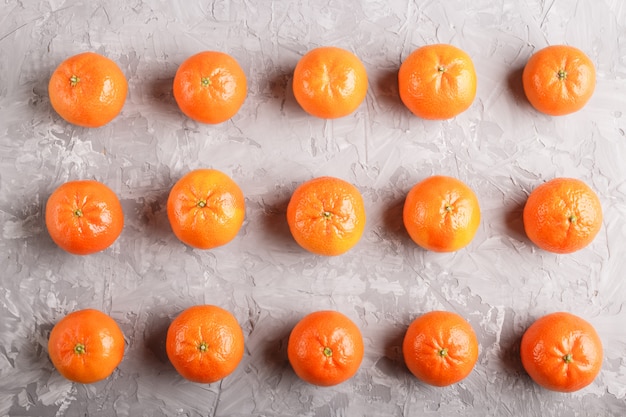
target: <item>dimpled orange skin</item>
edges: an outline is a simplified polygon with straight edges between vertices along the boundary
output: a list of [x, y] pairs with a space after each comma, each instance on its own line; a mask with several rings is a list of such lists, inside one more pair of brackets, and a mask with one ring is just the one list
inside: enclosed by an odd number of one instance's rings
[[180, 110], [191, 119], [208, 124], [217, 124], [226, 121], [234, 116], [244, 103], [247, 93], [247, 81], [245, 73], [234, 58], [227, 54], [215, 51], [204, 51], [187, 58], [178, 68], [173, 83], [173, 93]]
[[580, 50], [570, 46], [556, 45], [544, 48], [532, 55], [525, 66], [522, 78], [524, 90], [527, 98], [534, 108], [546, 114], [554, 116], [566, 115], [582, 109], [592, 96], [595, 88], [596, 79], [594, 63]]
[[322, 386], [331, 386], [339, 384], [349, 379], [356, 374], [362, 361], [364, 353], [364, 348], [362, 336], [358, 326], [343, 314], [335, 311], [317, 311], [306, 316], [297, 323], [292, 330], [288, 342], [288, 358], [295, 373], [303, 380], [311, 384]]
[[471, 325], [458, 314], [444, 311], [431, 311], [415, 319], [410, 325], [405, 335], [402, 348], [406, 365], [414, 376], [428, 384], [441, 387], [456, 383], [467, 377], [471, 372], [478, 358], [478, 341]]
[[473, 102], [476, 95], [477, 77], [473, 63], [469, 55], [460, 49], [451, 45], [443, 44], [422, 46], [410, 54], [400, 66], [398, 77], [400, 98], [405, 105], [413, 114], [424, 119], [438, 120], [451, 118], [461, 113], [469, 108]]
[[70, 57], [59, 65], [52, 74], [49, 81], [48, 90], [51, 105], [60, 116], [68, 122], [79, 126], [93, 128], [103, 126], [115, 118], [121, 111], [125, 102], [128, 88], [126, 78], [116, 63], [106, 57], [92, 52], [87, 52]]
[[243, 193], [237, 184], [228, 176], [222, 172], [214, 169], [198, 169], [188, 173], [179, 180], [172, 188], [169, 195], [167, 205], [167, 211], [170, 224], [174, 233], [181, 241], [190, 246], [201, 249], [210, 249], [224, 245], [234, 239], [243, 224], [245, 213], [245, 202]]
[[451, 177], [437, 175], [427, 178], [414, 186], [407, 195], [403, 210], [403, 218], [404, 224], [412, 240], [425, 249], [437, 252], [450, 252], [458, 250], [468, 245], [474, 237], [480, 224], [480, 210], [477, 197], [469, 187], [459, 180]]
[[320, 118], [331, 119], [347, 116], [357, 109], [366, 96], [368, 83], [366, 70], [359, 58], [349, 51], [335, 47], [320, 47], [310, 51], [300, 59], [294, 71], [293, 82], [293, 90], [295, 98], [302, 108], [310, 114]]
[[362, 196], [355, 186], [341, 179], [326, 176], [313, 179], [302, 184], [294, 191], [287, 208], [287, 220], [292, 235], [298, 244], [305, 249], [316, 254], [328, 256], [335, 256], [345, 253], [357, 244], [363, 233], [366, 221], [366, 215]]
[[579, 390], [591, 384], [600, 371], [603, 359], [603, 351], [601, 339], [591, 324], [581, 318], [566, 312], [555, 312], [542, 317], [537, 320], [527, 329], [522, 338], [520, 348], [520, 353], [523, 366], [531, 378], [539, 385], [550, 390], [562, 392], [571, 392]]
[[122, 207], [116, 194], [104, 184], [91, 180], [65, 182], [55, 190], [48, 199], [46, 204], [45, 221], [47, 229], [53, 241], [60, 247], [70, 253], [78, 255], [85, 255], [97, 252], [105, 249], [115, 242], [121, 233], [124, 225], [124, 218]]
[[568, 254], [579, 250], [590, 244], [598, 233], [601, 227], [603, 218], [600, 200], [592, 189], [583, 182], [577, 179], [567, 178], [556, 178], [539, 186], [531, 192], [524, 207], [523, 216], [523, 221], [526, 234], [531, 241], [543, 250], [561, 254]]
[[242, 329], [234, 316], [228, 311], [213, 305], [197, 305], [186, 309], [173, 320], [168, 329], [166, 340], [166, 350], [169, 360], [180, 375], [191, 381], [201, 383], [212, 383], [220, 380], [231, 374], [238, 366], [244, 354], [244, 337]]
[[109, 316], [97, 310], [91, 309], [85, 309], [68, 314], [55, 325], [50, 334], [48, 344], [48, 351], [52, 362], [61, 375], [72, 381], [87, 384], [97, 382], [110, 376], [123, 359], [125, 345], [124, 336], [116, 322]]

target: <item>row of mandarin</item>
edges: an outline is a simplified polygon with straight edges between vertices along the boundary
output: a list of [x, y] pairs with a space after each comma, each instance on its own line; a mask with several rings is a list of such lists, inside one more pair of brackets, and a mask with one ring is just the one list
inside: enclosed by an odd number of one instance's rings
[[[301, 247], [315, 254], [329, 256], [341, 255], [355, 246], [363, 236], [366, 220], [366, 210], [363, 198], [357, 187], [342, 179], [326, 176], [310, 180], [297, 187], [291, 195], [286, 212], [286, 219], [293, 238]], [[184, 243], [197, 249], [210, 249], [227, 244], [237, 236], [245, 218], [245, 197], [240, 187], [226, 174], [214, 169], [198, 169], [189, 172], [177, 181], [170, 190], [167, 202], [167, 214], [173, 233]], [[403, 223], [412, 240], [425, 249], [440, 252], [452, 252], [465, 247], [472, 241], [480, 225], [481, 215], [478, 198], [471, 188], [458, 179], [436, 174], [421, 181], [406, 194], [403, 210]], [[570, 178], [556, 178], [535, 188], [528, 197], [523, 212], [523, 223], [528, 238], [542, 249], [557, 253], [572, 253], [590, 244], [601, 228], [603, 217], [601, 203], [595, 192], [581, 180]], [[106, 249], [121, 235], [124, 223], [124, 215], [118, 196], [103, 183], [93, 180], [78, 180], [64, 183], [53, 192], [47, 201], [45, 211], [45, 222], [50, 236], [59, 247], [73, 254], [86, 255]]]
[[[525, 333], [520, 347], [523, 365], [533, 379], [545, 388], [570, 392], [588, 385], [599, 372], [602, 359], [601, 342], [590, 324], [568, 313], [556, 313], [537, 320]], [[366, 221], [362, 197], [354, 186], [336, 178], [321, 177], [303, 184], [292, 195], [286, 217], [295, 240], [306, 249], [323, 255], [337, 255], [350, 249], [360, 238]], [[206, 249], [227, 243], [237, 234], [244, 217], [244, 196], [238, 186], [223, 173], [213, 170], [196, 170], [181, 179], [171, 190], [166, 211], [174, 232], [185, 244]], [[475, 97], [476, 77], [471, 59], [463, 52], [448, 45], [434, 45], [417, 50], [400, 66], [399, 87], [401, 99], [414, 114], [426, 118], [450, 118], [467, 109]], [[198, 382], [212, 382], [232, 373], [243, 355], [243, 333], [231, 314], [213, 306], [197, 306], [183, 312], [169, 327], [167, 345], [168, 357], [181, 375]], [[408, 193], [402, 217], [412, 240], [429, 250], [446, 251], [461, 249], [471, 241], [481, 220], [477, 197], [466, 185], [450, 177], [434, 176], [419, 183]], [[563, 254], [586, 246], [597, 233], [602, 221], [601, 206], [594, 192], [578, 180], [559, 178], [538, 187], [529, 197], [524, 210], [524, 225], [529, 238], [542, 248]], [[51, 195], [46, 208], [46, 224], [54, 241], [69, 252], [87, 254], [106, 248], [115, 241], [123, 229], [123, 213], [116, 195], [104, 185], [90, 180], [64, 184]], [[287, 354], [294, 370], [305, 381], [320, 385], [335, 385], [356, 374], [363, 355], [362, 337], [354, 323], [338, 312], [318, 312], [304, 318], [292, 331]], [[95, 127], [111, 121], [122, 108], [127, 91], [126, 80], [115, 64], [96, 54], [82, 54], [63, 63], [53, 75], [49, 87], [51, 103], [60, 115], [74, 124]], [[426, 313], [409, 326], [403, 345], [404, 361], [415, 376], [432, 385], [446, 385], [457, 382], [472, 372], [478, 353], [475, 333], [464, 319], [448, 312]], [[50, 334], [49, 353], [57, 369], [68, 378], [88, 383], [108, 376], [120, 364], [124, 349], [123, 336], [114, 321], [103, 320], [99, 312], [84, 310], [66, 316]], [[365, 70], [355, 56], [337, 48], [320, 48], [305, 55], [294, 71], [294, 95], [305, 111], [323, 118], [340, 117], [354, 112], [363, 99], [368, 85]], [[174, 95], [181, 110], [188, 116], [205, 123], [219, 123], [235, 115], [246, 97], [245, 76], [236, 62], [225, 54], [207, 51], [191, 58], [180, 66], [174, 81]], [[523, 81], [528, 100], [540, 111], [556, 115], [579, 110], [590, 98], [596, 80], [592, 64], [579, 50], [563, 46], [547, 48], [533, 56], [524, 70]], [[224, 351], [224, 341], [213, 339], [218, 332], [208, 332], [201, 341], [184, 334], [184, 328], [196, 333], [213, 320], [218, 328], [232, 328], [231, 343]], [[328, 345], [313, 346], [307, 338], [332, 340], [336, 330], [344, 337], [334, 338], [350, 348], [348, 353]], [[193, 358], [211, 358], [211, 348], [217, 347], [227, 360], [207, 366], [193, 365]], [[106, 346], [98, 344], [98, 337], [73, 339], [67, 336], [96, 330], [109, 326], [101, 335], [108, 338]], [[350, 363], [339, 376], [319, 371], [343, 359]], [[420, 342], [428, 332], [444, 336], [435, 349]], [[97, 367], [83, 368], [86, 351], [96, 352]], [[558, 346], [550, 355], [537, 355], [537, 347]], [[576, 85], [574, 90], [563, 88], [563, 84]], [[110, 344], [110, 335], [116, 335], [117, 343]], [[433, 370], [448, 369], [434, 377]], [[86, 339], [96, 343], [87, 347]], [[331, 73], [328, 68], [341, 68]]]
[[[603, 351], [601, 340], [592, 325], [583, 319], [567, 312], [556, 312], [541, 317], [525, 330], [521, 340], [519, 352], [523, 367], [534, 382], [546, 389], [563, 392], [577, 391], [591, 384], [601, 370]], [[237, 320], [231, 312], [214, 305], [195, 305], [181, 312], [169, 325], [165, 342], [167, 356], [171, 364], [182, 377], [197, 383], [214, 383], [230, 375], [239, 365], [244, 355], [244, 334]], [[287, 345], [287, 358], [295, 374], [308, 383], [320, 386], [332, 386], [347, 381], [357, 373], [363, 360], [365, 348], [360, 328], [348, 317], [337, 311], [326, 310], [308, 313], [291, 330]], [[479, 356], [478, 340], [472, 327], [460, 314], [444, 311], [430, 311], [414, 319], [404, 334], [402, 352], [405, 365], [414, 376], [425, 383], [441, 387], [458, 383], [472, 372]], [[48, 353], [54, 366], [65, 377], [78, 383], [93, 383], [109, 377], [122, 361], [125, 349], [124, 335], [115, 321], [109, 316], [97, 310], [87, 309], [73, 312], [61, 319], [51, 330], [48, 342]]]
[[[449, 119], [468, 109], [475, 98], [477, 78], [473, 62], [468, 54], [453, 45], [437, 44], [424, 46], [412, 52], [400, 66], [398, 74], [398, 87], [401, 100], [412, 113], [426, 119]], [[73, 56], [61, 63], [52, 75], [49, 84], [49, 97], [53, 107], [67, 122], [86, 127], [100, 127], [119, 115], [127, 95], [127, 80], [115, 62], [98, 54], [88, 52]], [[356, 55], [346, 50], [335, 47], [320, 47], [310, 51], [300, 59], [294, 70], [292, 89], [297, 101], [306, 112], [321, 118], [336, 118], [346, 116], [356, 110], [365, 98], [368, 86], [368, 79], [365, 67]], [[173, 94], [180, 109], [185, 115], [199, 122], [213, 124], [224, 122], [236, 114], [245, 101], [247, 93], [247, 80], [244, 71], [233, 57], [222, 52], [204, 51], [188, 58], [179, 67], [173, 80]], [[542, 49], [532, 56], [525, 67], [522, 78], [524, 90], [529, 101], [539, 111], [552, 115], [564, 115], [581, 109], [591, 97], [595, 87], [595, 69], [593, 63], [582, 51], [570, 46], [558, 45]]]

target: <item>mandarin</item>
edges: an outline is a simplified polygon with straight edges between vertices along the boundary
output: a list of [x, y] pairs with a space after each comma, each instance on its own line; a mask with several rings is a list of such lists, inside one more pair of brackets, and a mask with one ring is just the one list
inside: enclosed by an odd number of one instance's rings
[[288, 342], [288, 359], [296, 375], [308, 383], [321, 386], [331, 386], [339, 384], [349, 379], [356, 374], [362, 361], [364, 353], [364, 347], [361, 332], [355, 323], [342, 313], [335, 311], [318, 311], [309, 314], [300, 320], [291, 331]]
[[58, 114], [68, 122], [79, 126], [93, 128], [103, 126], [115, 118], [121, 111], [126, 99], [128, 88], [127, 81], [123, 73], [116, 63], [108, 58], [92, 52], [86, 52], [71, 57], [61, 63], [52, 74], [48, 86], [48, 92], [51, 105]]
[[243, 193], [237, 184], [223, 172], [213, 169], [197, 169], [188, 173], [178, 180], [170, 191], [167, 203], [167, 213], [170, 224], [175, 235], [184, 243], [190, 246], [201, 249], [210, 249], [224, 245], [234, 239], [238, 233], [243, 223], [245, 215], [245, 202]]
[[527, 200], [523, 212], [523, 221], [526, 234], [533, 243], [544, 250], [561, 254], [568, 254], [579, 250], [590, 244], [598, 233], [601, 227], [603, 218], [600, 200], [593, 190], [583, 182], [577, 179], [569, 178], [555, 178], [539, 186], [532, 191]]
[[451, 118], [461, 113], [470, 107], [476, 95], [477, 83], [477, 77], [473, 63], [469, 55], [462, 50], [454, 46], [446, 44], [436, 44], [421, 47], [410, 54], [401, 65], [398, 74], [399, 92], [401, 100], [408, 109], [415, 115], [424, 119], [438, 120]]
[[445, 311], [431, 311], [420, 316], [411, 323], [404, 337], [402, 348], [405, 363], [413, 375], [422, 381], [428, 384], [441, 387], [459, 382], [470, 374], [478, 358], [478, 341], [471, 325], [458, 314]]
[[458, 250], [468, 245], [474, 237], [480, 223], [480, 209], [477, 197], [469, 187], [459, 180], [448, 176], [435, 175], [425, 179], [414, 186], [407, 195], [403, 210], [403, 218], [404, 224], [412, 240], [420, 246], [428, 250], [439, 252], [450, 252]]
[[523, 366], [531, 378], [539, 385], [547, 389], [562, 392], [571, 392], [579, 390], [591, 384], [600, 371], [603, 359], [603, 350], [600, 338], [596, 331], [590, 323], [579, 317], [567, 312], [556, 312], [544, 316], [536, 320], [525, 332], [522, 338], [520, 348], [520, 354]]
[[169, 360], [180, 375], [191, 381], [201, 383], [212, 383], [220, 380], [231, 374], [238, 366], [244, 354], [244, 334], [235, 317], [228, 311], [220, 307], [212, 305], [197, 305], [188, 308], [178, 315], [169, 326], [166, 338], [166, 350]]
[[555, 116], [566, 115], [582, 109], [592, 96], [596, 83], [595, 68], [591, 59], [580, 50], [571, 46], [559, 45], [553, 45], [540, 50], [531, 56], [524, 68], [522, 78], [524, 91], [529, 101], [534, 108], [546, 114]]
[[209, 124], [217, 124], [228, 120], [236, 114], [244, 103], [247, 93], [247, 80], [244, 71], [233, 57], [223, 52], [211, 51], [204, 51], [187, 58], [178, 68], [173, 83], [173, 93], [180, 110], [188, 117], [199, 122]]
[[121, 204], [115, 193], [108, 187], [102, 183], [92, 180], [69, 181], [58, 187], [47, 200], [45, 212], [45, 223], [52, 240], [61, 248], [72, 254], [83, 255], [94, 253], [105, 249], [115, 242], [121, 233], [124, 225], [124, 217]]
[[86, 309], [69, 313], [53, 327], [48, 340], [48, 350], [51, 361], [60, 374], [72, 381], [87, 384], [96, 382], [109, 377], [121, 362], [123, 357], [125, 346], [124, 335], [115, 321], [109, 316], [95, 309]]
[[366, 221], [366, 217], [363, 199], [357, 188], [353, 185], [341, 179], [325, 176], [310, 180], [300, 185], [291, 196], [287, 209], [287, 220], [292, 236], [299, 245], [310, 252], [321, 255], [334, 256], [345, 253], [357, 244], [363, 233]]
[[319, 47], [308, 52], [300, 59], [294, 71], [293, 80], [293, 90], [295, 98], [302, 108], [310, 114], [320, 118], [331, 119], [347, 116], [355, 111], [363, 101], [367, 92], [368, 82], [366, 70], [359, 58], [349, 51], [336, 47]]

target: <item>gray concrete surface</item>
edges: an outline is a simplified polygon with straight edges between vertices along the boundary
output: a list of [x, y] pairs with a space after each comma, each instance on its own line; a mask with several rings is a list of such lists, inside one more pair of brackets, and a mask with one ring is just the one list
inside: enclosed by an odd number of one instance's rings
[[[626, 195], [626, 9], [622, 0], [330, 1], [208, 1], [104, 0], [85, 2], [70, 0], [2, 1], [0, 8], [0, 415], [21, 416], [438, 416], [626, 416], [626, 259], [624, 251]], [[517, 347], [524, 329], [538, 316], [563, 309], [590, 320], [604, 341], [605, 358], [600, 376], [588, 387], [571, 395], [550, 392], [536, 386], [522, 370]], [[365, 235], [355, 248], [341, 257], [325, 258], [306, 253], [290, 237], [284, 214], [290, 194], [301, 182], [320, 175], [338, 176], [356, 185], [364, 196], [368, 217]], [[193, 250], [179, 242], [169, 229], [165, 204], [169, 188], [185, 173], [199, 167], [214, 167], [231, 175], [246, 195], [246, 220], [240, 233], [229, 245], [210, 251]], [[212, 302], [232, 311], [245, 329], [246, 353], [237, 371], [219, 383], [204, 385], [187, 382], [177, 375], [164, 354], [164, 336], [170, 320], [186, 306]], [[470, 110], [449, 121], [425, 121], [411, 115], [399, 101], [395, 76], [401, 62], [415, 47], [436, 42], [452, 43], [472, 55], [478, 74], [478, 95]], [[535, 248], [524, 235], [520, 214], [527, 196], [536, 185], [558, 176], [580, 177], [600, 195], [605, 215], [602, 230], [590, 246], [572, 255], [555, 255]], [[483, 219], [476, 237], [467, 248], [452, 254], [427, 253], [411, 242], [401, 223], [403, 198], [414, 183], [432, 174], [452, 175], [468, 183], [478, 195]], [[46, 199], [61, 182], [85, 177], [104, 181], [121, 197], [127, 223], [117, 243], [101, 253], [82, 257], [65, 254], [50, 240], [42, 220]], [[286, 360], [286, 342], [290, 329], [306, 312], [336, 308], [351, 317], [363, 330], [366, 354], [358, 374], [346, 383], [326, 389], [308, 385], [297, 378]], [[129, 97], [121, 114], [107, 126], [91, 130], [68, 125], [50, 108], [46, 84], [54, 68], [67, 57], [87, 50], [101, 53], [117, 61], [129, 80]], [[447, 388], [429, 387], [415, 380], [402, 363], [400, 346], [405, 329], [415, 316], [434, 309], [454, 310], [469, 320], [481, 341], [479, 361], [468, 379]], [[47, 355], [47, 337], [54, 323], [70, 311], [90, 307], [106, 311], [120, 324], [127, 341], [125, 359], [110, 379], [88, 386], [68, 382], [55, 371]], [[326, 121], [307, 116], [295, 102], [290, 84], [294, 65], [311, 48], [326, 45], [342, 46], [360, 57], [369, 71], [368, 97], [352, 116]], [[235, 56], [248, 76], [249, 94], [241, 110], [232, 120], [216, 126], [200, 125], [181, 115], [170, 93], [174, 73], [184, 58], [203, 50], [220, 50]], [[583, 49], [597, 65], [597, 90], [585, 109], [570, 116], [550, 117], [535, 112], [521, 90], [521, 69], [534, 50], [560, 42]]]

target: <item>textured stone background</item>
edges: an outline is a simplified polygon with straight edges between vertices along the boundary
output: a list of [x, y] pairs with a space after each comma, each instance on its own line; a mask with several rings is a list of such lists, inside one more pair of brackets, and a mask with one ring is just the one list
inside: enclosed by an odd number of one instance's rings
[[[275, 1], [39, 0], [27, 1], [2, 0], [0, 11], [0, 415], [23, 416], [233, 416], [446, 415], [549, 416], [626, 416], [626, 258], [623, 253], [626, 230], [626, 4], [621, 0], [290, 1]], [[562, 309], [584, 317], [596, 327], [605, 345], [602, 374], [589, 387], [573, 394], [551, 393], [533, 384], [518, 361], [518, 342], [525, 328], [538, 316]], [[306, 179], [329, 174], [354, 183], [364, 195], [369, 220], [362, 241], [341, 257], [323, 258], [304, 252], [290, 237], [285, 219], [286, 205], [293, 189]], [[170, 186], [188, 170], [211, 166], [230, 174], [246, 193], [246, 221], [235, 241], [212, 251], [191, 250], [173, 237], [164, 206]], [[164, 336], [170, 320], [184, 308], [197, 303], [217, 303], [233, 312], [244, 328], [247, 353], [235, 373], [218, 383], [203, 386], [179, 378], [164, 354]], [[401, 62], [415, 47], [436, 42], [453, 43], [473, 56], [479, 79], [478, 95], [471, 109], [450, 121], [425, 121], [411, 115], [398, 100], [396, 73]], [[532, 188], [559, 175], [583, 179], [599, 194], [605, 213], [602, 231], [588, 248], [569, 256], [540, 251], [525, 238], [520, 217], [524, 202]], [[425, 252], [410, 241], [400, 220], [404, 197], [413, 184], [434, 173], [460, 177], [478, 193], [484, 219], [472, 244], [455, 254]], [[42, 218], [47, 197], [62, 182], [86, 177], [106, 182], [121, 198], [127, 223], [119, 240], [104, 252], [79, 258], [62, 252], [49, 238]], [[367, 347], [364, 362], [356, 377], [334, 388], [318, 388], [299, 381], [286, 360], [286, 341], [293, 324], [307, 312], [337, 308], [361, 326]], [[129, 80], [130, 93], [122, 114], [105, 127], [91, 130], [67, 125], [49, 106], [47, 83], [52, 70], [66, 57], [88, 50], [101, 53], [117, 61]], [[400, 345], [410, 320], [434, 308], [459, 312], [473, 324], [480, 342], [480, 360], [467, 380], [444, 389], [425, 386], [410, 375], [402, 362]], [[47, 356], [46, 341], [53, 324], [70, 311], [90, 307], [101, 309], [118, 321], [127, 338], [125, 359], [110, 379], [88, 386], [70, 383], [55, 372]], [[337, 45], [357, 53], [368, 70], [370, 87], [365, 103], [352, 115], [332, 122], [313, 118], [299, 109], [291, 90], [292, 71], [299, 58], [312, 47]], [[249, 95], [239, 114], [217, 127], [193, 123], [179, 112], [170, 91], [177, 66], [190, 55], [209, 48], [233, 54], [248, 75]], [[593, 98], [582, 111], [566, 117], [549, 117], [532, 110], [521, 91], [521, 69], [534, 50], [562, 42], [584, 50], [597, 65], [598, 84]]]

